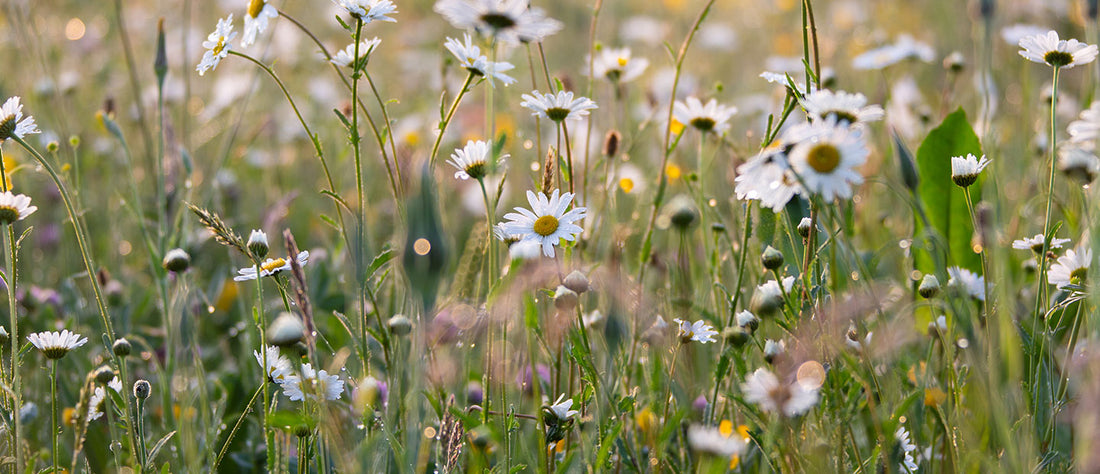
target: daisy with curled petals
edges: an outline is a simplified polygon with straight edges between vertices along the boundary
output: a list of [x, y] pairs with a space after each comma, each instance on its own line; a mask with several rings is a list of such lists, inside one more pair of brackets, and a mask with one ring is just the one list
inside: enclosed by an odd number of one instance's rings
[[461, 29], [474, 30], [485, 36], [491, 36], [505, 43], [536, 42], [561, 30], [562, 23], [546, 16], [542, 9], [529, 6], [528, 0], [439, 0], [433, 10], [440, 14], [455, 27]]
[[502, 223], [499, 227], [504, 235], [520, 236], [520, 242], [534, 242], [540, 244], [544, 255], [553, 258], [555, 254], [554, 246], [560, 243], [561, 238], [572, 242], [583, 229], [574, 223], [586, 217], [586, 208], [580, 206], [566, 212], [572, 202], [574, 195], [567, 192], [559, 195], [559, 190], [554, 190], [549, 198], [543, 193], [526, 192], [531, 210], [520, 207], [514, 209], [518, 212], [508, 213], [503, 217], [509, 221]]
[[719, 135], [725, 132], [729, 127], [728, 121], [737, 111], [737, 107], [721, 105], [714, 98], [703, 104], [697, 97], [689, 97], [684, 101], [678, 101], [674, 104], [673, 113], [673, 118], [682, 124], [689, 125], [703, 133], [714, 132]]
[[[1037, 254], [1042, 253], [1044, 245], [1044, 239], [1042, 234], [1037, 234], [1031, 238], [1026, 238], [1015, 240], [1012, 244], [1012, 248], [1020, 250], [1031, 250]], [[1061, 239], [1055, 238], [1050, 241], [1049, 248], [1050, 250], [1062, 248], [1064, 244], [1070, 242], [1070, 239]]]
[[843, 121], [851, 125], [862, 124], [868, 122], [882, 120], [886, 114], [880, 105], [867, 105], [867, 99], [862, 93], [850, 93], [842, 91], [834, 91], [822, 89], [813, 92], [807, 95], [800, 101], [807, 114], [815, 119], [825, 119], [831, 116], [839, 123]]
[[[462, 149], [456, 149], [447, 163], [453, 166], [458, 170], [454, 176], [457, 179], [467, 180], [472, 178], [476, 180], [481, 180], [489, 173], [488, 160], [492, 151], [490, 143], [483, 141], [474, 141], [470, 140]], [[501, 166], [510, 155], [505, 154], [497, 159], [497, 166]]]
[[960, 187], [966, 188], [975, 183], [983, 170], [991, 162], [984, 155], [980, 158], [975, 157], [972, 153], [965, 156], [956, 156], [951, 158], [951, 164], [952, 172], [951, 176], [954, 183]]
[[958, 288], [974, 299], [985, 302], [985, 279], [969, 270], [959, 267], [950, 267], [946, 270], [950, 278], [948, 285]]
[[262, 354], [258, 351], [254, 351], [254, 356], [260, 366], [264, 371], [268, 379], [273, 382], [279, 383], [292, 373], [291, 361], [280, 353], [278, 347], [269, 345]]
[[100, 418], [105, 414], [103, 409], [107, 394], [106, 390], [102, 387], [96, 387], [91, 398], [89, 399], [86, 415], [86, 421], [91, 422]]
[[376, 21], [397, 22], [389, 15], [397, 12], [396, 6], [389, 0], [333, 0], [336, 4], [358, 20], [362, 21], [364, 25]]
[[780, 143], [769, 147], [752, 159], [738, 166], [735, 181], [735, 194], [739, 200], [759, 200], [763, 206], [779, 213], [794, 196], [800, 193], [800, 186], [790, 169], [785, 152], [787, 148]]
[[563, 401], [564, 394], [561, 394], [549, 408], [552, 413], [557, 417], [558, 421], [563, 422], [572, 418], [579, 414], [579, 411], [570, 409], [574, 403], [572, 399], [567, 399]]
[[19, 96], [14, 96], [7, 99], [0, 108], [0, 143], [10, 138], [17, 138], [21, 139], [30, 134], [40, 133], [32, 116], [23, 117], [21, 100]]
[[764, 412], [778, 412], [786, 416], [791, 417], [804, 413], [814, 406], [818, 400], [818, 393], [816, 387], [805, 386], [798, 382], [787, 384], [782, 383], [773, 373], [764, 368], [759, 368], [747, 377], [741, 387], [742, 392], [746, 401], [757, 404]]
[[694, 341], [704, 343], [715, 342], [714, 336], [718, 334], [716, 330], [704, 320], [700, 320], [695, 322], [686, 321], [679, 319], [672, 320], [678, 324], [679, 336], [683, 343]]
[[486, 56], [481, 54], [480, 48], [472, 42], [471, 36], [467, 32], [464, 36], [464, 42], [460, 42], [456, 39], [448, 37], [444, 46], [457, 58], [462, 67], [476, 76], [486, 77], [492, 87], [494, 78], [506, 86], [516, 82], [517, 80], [503, 73], [514, 69], [514, 65], [507, 62], [492, 62]]
[[898, 427], [895, 433], [895, 437], [899, 444], [899, 448], [903, 454], [902, 462], [899, 465], [899, 472], [917, 472], [919, 467], [911, 453], [918, 451], [918, 447], [910, 440], [910, 434], [903, 425]]
[[1092, 261], [1092, 250], [1080, 244], [1076, 249], [1067, 250], [1065, 255], [1058, 258], [1057, 262], [1051, 265], [1047, 276], [1049, 284], [1056, 285], [1057, 289], [1062, 289], [1070, 285], [1083, 285], [1087, 279], [1087, 273]]
[[862, 184], [863, 178], [855, 169], [864, 164], [870, 153], [859, 129], [838, 126], [834, 118], [797, 125], [788, 130], [784, 135], [783, 141], [794, 145], [788, 156], [791, 168], [799, 178], [805, 190], [818, 195], [828, 201], [838, 198], [849, 198], [852, 194], [852, 185]]
[[345, 49], [337, 52], [330, 61], [331, 63], [341, 67], [351, 67], [356, 70], [361, 69], [369, 58], [369, 56], [380, 43], [381, 39], [374, 38], [359, 42], [358, 47], [358, 60], [356, 60], [356, 43], [349, 44]]
[[589, 114], [589, 110], [598, 108], [594, 101], [585, 97], [574, 97], [573, 92], [564, 90], [556, 93], [543, 94], [537, 91], [520, 96], [525, 100], [520, 105], [533, 111], [532, 115], [548, 119], [559, 124], [566, 120], [578, 120]]
[[[260, 266], [259, 277], [264, 277], [276, 274], [282, 271], [291, 269], [290, 257], [284, 258], [267, 259]], [[238, 270], [238, 275], [233, 279], [237, 281], [257, 280], [257, 270], [255, 266], [251, 266]], [[296, 258], [299, 265], [303, 266], [308, 263], [309, 255], [309, 251], [301, 251]]]
[[219, 20], [215, 29], [202, 44], [206, 50], [199, 64], [197, 65], [196, 70], [201, 76], [208, 70], [215, 69], [221, 60], [228, 56], [232, 46], [231, 41], [236, 37], [237, 33], [233, 31], [233, 15], [229, 14], [226, 18]]
[[30, 342], [49, 359], [57, 360], [63, 357], [70, 351], [87, 343], [88, 339], [68, 330], [64, 330], [60, 332], [42, 332], [30, 334], [27, 339]]
[[244, 30], [241, 42], [242, 47], [246, 47], [254, 43], [258, 35], [267, 29], [269, 24], [270, 19], [277, 18], [279, 15], [277, 8], [270, 4], [265, 0], [250, 0], [248, 9], [244, 18]]
[[1055, 68], [1067, 68], [1089, 63], [1096, 59], [1098, 52], [1097, 46], [1082, 43], [1075, 39], [1065, 40], [1060, 40], [1057, 32], [1052, 30], [1044, 34], [1027, 36], [1019, 40], [1019, 47], [1024, 48], [1018, 52], [1024, 58], [1037, 63], [1044, 63]]
[[600, 78], [604, 78], [614, 83], [623, 83], [631, 81], [639, 77], [650, 64], [646, 58], [633, 58], [630, 48], [607, 48], [600, 51], [596, 56], [592, 57], [593, 75]]
[[301, 365], [301, 375], [287, 375], [280, 383], [285, 395], [292, 401], [302, 401], [307, 397], [313, 400], [336, 400], [341, 398], [344, 386], [344, 382], [336, 375], [331, 375], [325, 370], [315, 371], [311, 364], [307, 363]]
[[735, 457], [744, 451], [746, 444], [744, 440], [741, 436], [732, 436], [732, 429], [728, 435], [721, 428], [711, 427], [706, 427], [699, 425], [691, 425], [688, 429], [687, 434], [688, 442], [693, 450], [718, 456], [725, 457]]
[[37, 210], [37, 206], [30, 205], [31, 198], [22, 194], [14, 194], [9, 191], [0, 192], [0, 224], [11, 224], [17, 221], [25, 218]]

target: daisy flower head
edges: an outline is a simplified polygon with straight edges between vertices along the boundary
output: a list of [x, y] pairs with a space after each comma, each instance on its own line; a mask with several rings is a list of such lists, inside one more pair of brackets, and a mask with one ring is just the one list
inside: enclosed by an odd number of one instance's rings
[[1095, 153], [1081, 146], [1064, 146], [1059, 149], [1058, 168], [1069, 177], [1083, 186], [1089, 185], [1100, 172], [1100, 160]]
[[852, 93], [822, 89], [812, 92], [801, 99], [801, 103], [807, 114], [815, 119], [825, 119], [831, 116], [835, 118], [838, 123], [847, 122], [850, 126], [884, 119], [885, 113], [880, 105], [867, 105], [867, 99], [862, 93]]
[[1065, 40], [1060, 40], [1057, 32], [1052, 30], [1044, 34], [1031, 35], [1020, 39], [1018, 44], [1022, 49], [1018, 52], [1024, 58], [1037, 63], [1044, 63], [1056, 68], [1067, 68], [1089, 63], [1096, 59], [1098, 52], [1097, 46], [1082, 43], [1075, 39]]
[[579, 96], [575, 98], [573, 92], [564, 90], [556, 93], [543, 94], [537, 91], [520, 96], [525, 100], [520, 105], [533, 111], [532, 115], [548, 119], [559, 124], [566, 120], [578, 120], [589, 114], [589, 110], [598, 108], [595, 102], [588, 98]]
[[579, 411], [571, 409], [573, 402], [572, 398], [564, 400], [564, 394], [561, 394], [549, 408], [552, 413], [557, 417], [558, 421], [563, 422], [572, 418], [579, 414]]
[[60, 332], [42, 332], [30, 334], [27, 339], [36, 348], [44, 354], [47, 358], [56, 360], [62, 358], [70, 351], [87, 343], [88, 339], [68, 330], [64, 330]]
[[947, 272], [950, 278], [948, 285], [958, 288], [971, 297], [980, 301], [985, 301], [984, 290], [985, 281], [983, 277], [961, 267], [948, 267]]
[[[257, 277], [257, 270], [255, 266], [246, 267], [238, 270], [238, 275], [234, 277], [234, 281], [241, 281], [254, 280], [260, 277], [264, 277], [276, 274], [283, 271], [291, 269], [290, 257], [280, 258], [273, 259], [269, 258], [260, 265], [259, 274]], [[301, 251], [296, 258], [299, 265], [303, 266], [308, 263], [309, 255], [309, 251]]]
[[764, 368], [759, 368], [746, 378], [741, 388], [746, 401], [757, 404], [764, 412], [779, 412], [786, 416], [791, 417], [804, 413], [814, 406], [818, 400], [817, 388], [811, 388], [803, 385], [797, 381], [790, 384], [784, 384], [771, 372]]
[[277, 346], [268, 345], [265, 349], [264, 354], [254, 350], [254, 356], [266, 375], [270, 381], [278, 383], [283, 380], [292, 373], [292, 368], [290, 360], [281, 354]]
[[381, 40], [377, 38], [373, 38], [369, 40], [365, 40], [358, 43], [358, 58], [356, 55], [356, 44], [352, 43], [342, 50], [337, 52], [329, 62], [341, 67], [352, 67], [353, 70], [358, 70], [363, 68], [368, 60], [370, 55], [376, 48], [380, 44]]
[[[1028, 238], [1027, 237], [1013, 241], [1012, 246], [1014, 249], [1023, 250], [1030, 250], [1037, 254], [1041, 254], [1043, 252], [1044, 242], [1043, 234], [1036, 234], [1034, 237]], [[1053, 238], [1050, 243], [1048, 250], [1061, 249], [1065, 243], [1070, 242], [1070, 239], [1063, 239]]]
[[864, 164], [870, 153], [860, 130], [846, 127], [838, 126], [835, 119], [828, 119], [797, 125], [785, 132], [783, 141], [794, 144], [788, 156], [791, 168], [800, 179], [805, 190], [820, 195], [827, 200], [852, 197], [852, 185], [862, 184], [863, 179], [856, 168]]
[[792, 198], [801, 192], [801, 186], [791, 171], [785, 152], [791, 148], [778, 144], [766, 149], [752, 159], [738, 166], [735, 181], [735, 194], [739, 200], [759, 200], [762, 206], [769, 208], [776, 212], [781, 211]]
[[352, 16], [366, 24], [376, 21], [396, 22], [396, 20], [388, 15], [398, 13], [395, 5], [389, 0], [333, 0], [336, 5], [343, 9]]
[[976, 182], [980, 174], [991, 161], [983, 155], [980, 159], [971, 154], [967, 154], [966, 157], [960, 156], [951, 157], [952, 179], [959, 187], [967, 188]]
[[704, 343], [715, 342], [714, 336], [719, 333], [709, 324], [703, 320], [692, 322], [679, 319], [672, 320], [677, 323], [679, 336], [682, 343], [686, 343], [694, 341]]
[[107, 392], [103, 387], [95, 387], [93, 394], [89, 400], [86, 415], [86, 421], [90, 422], [101, 418], [104, 414], [103, 406], [106, 400]]
[[[470, 179], [481, 180], [489, 173], [488, 161], [492, 152], [491, 144], [485, 141], [474, 141], [470, 140], [463, 148], [456, 149], [447, 162], [458, 170], [454, 175], [455, 178], [465, 180]], [[498, 158], [497, 162], [498, 166], [503, 165], [510, 155], [505, 154]]]
[[345, 383], [336, 375], [329, 375], [326, 370], [315, 371], [311, 364], [306, 363], [301, 366], [300, 375], [287, 375], [279, 382], [286, 396], [292, 401], [301, 401], [308, 397], [314, 400], [337, 400], [341, 397]]
[[650, 64], [646, 58], [633, 58], [630, 48], [604, 48], [592, 58], [593, 75], [600, 78], [604, 78], [614, 83], [622, 83], [629, 82], [639, 77]]
[[237, 33], [233, 31], [233, 15], [229, 14], [225, 19], [219, 19], [215, 29], [202, 44], [206, 50], [201, 60], [196, 69], [200, 76], [204, 75], [207, 70], [215, 69], [222, 59], [227, 57], [232, 47], [231, 41], [236, 37]]
[[525, 242], [532, 242], [540, 244], [544, 255], [551, 258], [555, 256], [554, 246], [560, 243], [561, 238], [572, 242], [584, 230], [574, 223], [586, 217], [586, 207], [579, 207], [566, 211], [572, 202], [574, 195], [568, 192], [559, 195], [559, 190], [554, 190], [549, 198], [543, 193], [526, 192], [531, 211], [520, 206], [514, 209], [518, 212], [508, 213], [503, 217], [509, 221], [501, 224], [500, 229], [504, 235], [519, 236], [520, 240], [516, 245]]
[[250, 0], [248, 9], [244, 18], [243, 36], [241, 42], [242, 47], [246, 47], [252, 44], [256, 41], [257, 36], [268, 28], [270, 19], [277, 18], [279, 13], [276, 7], [270, 4], [265, 0]]
[[1094, 101], [1088, 108], [1080, 112], [1079, 117], [1070, 123], [1067, 128], [1070, 136], [1070, 142], [1077, 144], [1088, 144], [1090, 149], [1095, 147], [1095, 142], [1100, 136], [1100, 101]]
[[729, 129], [729, 120], [737, 111], [737, 107], [721, 105], [714, 99], [710, 99], [705, 105], [697, 97], [689, 97], [684, 101], [676, 101], [673, 110], [673, 118], [680, 123], [689, 125], [703, 133], [712, 132], [720, 135]]
[[1070, 285], [1078, 285], [1083, 286], [1087, 278], [1087, 273], [1092, 261], [1092, 250], [1080, 244], [1076, 249], [1067, 250], [1064, 256], [1059, 257], [1056, 263], [1052, 264], [1048, 272], [1048, 283], [1054, 285], [1060, 290]]
[[918, 447], [911, 441], [909, 432], [905, 429], [904, 425], [898, 427], [895, 433], [895, 438], [899, 444], [899, 448], [903, 454], [902, 462], [899, 465], [899, 472], [916, 472], [919, 468], [914, 458], [912, 453], [917, 451]]
[[707, 427], [699, 425], [690, 425], [687, 432], [688, 442], [692, 449], [699, 452], [709, 453], [717, 456], [726, 457], [736, 456], [743, 452], [746, 445], [744, 439], [740, 436], [732, 436], [732, 432], [728, 434], [723, 432], [722, 428], [712, 427]]
[[909, 59], [918, 59], [924, 62], [931, 62], [935, 57], [935, 51], [930, 45], [916, 40], [908, 34], [903, 34], [898, 36], [895, 43], [882, 46], [872, 49], [853, 58], [852, 63], [854, 69], [861, 70], [875, 70], [882, 69]]
[[492, 87], [494, 79], [500, 81], [506, 86], [516, 82], [514, 78], [503, 73], [514, 69], [514, 65], [507, 62], [492, 62], [486, 56], [481, 54], [480, 48], [474, 44], [470, 35], [465, 33], [463, 42], [448, 37], [444, 46], [457, 58], [462, 67], [474, 75], [487, 78]]
[[433, 8], [456, 28], [476, 31], [485, 36], [490, 36], [509, 44], [536, 42], [561, 30], [563, 24], [557, 20], [547, 17], [542, 9], [528, 6], [528, 0], [439, 0]]
[[9, 191], [0, 192], [0, 224], [11, 224], [18, 220], [22, 220], [37, 210], [37, 206], [30, 205], [31, 198], [22, 194], [14, 194]]
[[7, 99], [0, 108], [0, 143], [10, 138], [16, 138], [23, 139], [26, 135], [40, 133], [33, 117], [28, 115], [25, 118], [22, 112], [22, 105], [18, 96], [14, 96]]

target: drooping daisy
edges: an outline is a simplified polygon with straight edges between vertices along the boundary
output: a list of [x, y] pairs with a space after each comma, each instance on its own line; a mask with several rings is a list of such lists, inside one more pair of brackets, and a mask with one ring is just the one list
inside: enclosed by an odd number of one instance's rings
[[751, 332], [756, 330], [759, 327], [760, 319], [750, 311], [744, 310], [735, 315], [737, 326], [745, 329]]
[[88, 339], [68, 330], [64, 330], [60, 332], [42, 332], [30, 334], [27, 339], [49, 359], [59, 359], [63, 357], [70, 351], [87, 343]]
[[394, 4], [389, 0], [333, 0], [338, 6], [357, 19], [366, 24], [376, 21], [396, 22], [396, 20], [388, 15], [398, 13]]
[[532, 115], [548, 119], [557, 123], [561, 123], [565, 120], [578, 120], [589, 114], [589, 110], [598, 108], [594, 101], [585, 97], [574, 97], [573, 92], [564, 90], [556, 93], [543, 94], [537, 91], [520, 96], [525, 100], [520, 105], [533, 111]]
[[485, 36], [493, 36], [504, 43], [537, 42], [561, 30], [562, 23], [546, 16], [541, 8], [529, 7], [528, 0], [439, 0], [433, 10], [440, 14], [455, 27], [461, 29], [472, 29]]
[[[1044, 239], [1043, 234], [1037, 234], [1033, 237], [1029, 238], [1024, 238], [1013, 241], [1012, 246], [1014, 249], [1025, 250], [1031, 250], [1037, 254], [1042, 253], [1044, 245]], [[1050, 250], [1062, 248], [1064, 244], [1070, 242], [1070, 239], [1061, 239], [1055, 238], [1050, 241], [1049, 248]]]
[[715, 342], [714, 336], [719, 333], [709, 324], [703, 320], [692, 322], [679, 319], [672, 320], [678, 324], [679, 337], [683, 343], [694, 341], [704, 343]]
[[800, 193], [801, 187], [790, 169], [785, 152], [787, 148], [779, 144], [764, 150], [754, 158], [738, 166], [735, 181], [735, 194], [739, 200], [759, 200], [762, 206], [769, 208], [776, 212], [781, 211], [795, 195]]
[[1059, 170], [1083, 186], [1090, 184], [1100, 172], [1100, 160], [1095, 153], [1081, 146], [1064, 146], [1059, 149], [1059, 158], [1057, 162]]
[[[261, 264], [259, 277], [264, 277], [276, 274], [282, 271], [291, 269], [290, 257], [282, 258], [268, 259]], [[242, 281], [253, 280], [257, 278], [257, 272], [255, 266], [250, 266], [238, 270], [238, 275], [234, 277], [234, 281]], [[296, 258], [298, 264], [303, 266], [308, 263], [309, 255], [309, 251], [301, 251]]]
[[781, 340], [777, 341], [772, 339], [767, 339], [764, 344], [763, 353], [765, 360], [770, 363], [774, 362], [775, 359], [786, 352], [786, 346], [785, 341]]
[[344, 49], [336, 53], [332, 58], [330, 62], [338, 66], [345, 67], [353, 67], [353, 69], [360, 69], [364, 66], [370, 55], [376, 48], [380, 44], [381, 40], [377, 38], [371, 38], [373, 39], [361, 41], [358, 46], [358, 61], [355, 60], [356, 56], [356, 43], [350, 44]]
[[1070, 285], [1083, 285], [1087, 279], [1088, 270], [1092, 261], [1092, 250], [1082, 244], [1075, 249], [1067, 250], [1064, 256], [1059, 257], [1056, 263], [1052, 264], [1048, 272], [1048, 283], [1054, 285], [1059, 289], [1065, 288]]
[[947, 285], [959, 288], [971, 297], [980, 301], [985, 301], [984, 287], [985, 283], [984, 277], [978, 275], [966, 269], [958, 267], [950, 267], [946, 270], [950, 278]]
[[895, 433], [895, 437], [899, 444], [899, 448], [903, 454], [902, 462], [899, 465], [899, 472], [904, 472], [915, 473], [919, 468], [912, 454], [919, 449], [910, 439], [910, 433], [905, 429], [904, 425], [898, 427]]
[[464, 42], [460, 42], [456, 39], [448, 37], [444, 46], [457, 58], [461, 66], [477, 76], [486, 77], [492, 87], [494, 78], [507, 86], [517, 81], [503, 72], [514, 69], [514, 65], [507, 62], [492, 62], [486, 56], [481, 54], [480, 48], [472, 42], [471, 37], [467, 32], [464, 36]]
[[[488, 160], [493, 150], [490, 143], [483, 141], [474, 141], [470, 140], [462, 149], [456, 149], [447, 163], [453, 166], [458, 170], [454, 175], [455, 178], [465, 180], [473, 178], [479, 180], [485, 177], [489, 171], [488, 166]], [[510, 155], [505, 154], [497, 159], [498, 166], [502, 166]]]
[[563, 422], [579, 414], [579, 411], [570, 409], [573, 404], [573, 400], [569, 399], [563, 400], [565, 394], [561, 394], [556, 400], [553, 405], [549, 407], [559, 421]]
[[984, 155], [980, 159], [971, 154], [967, 154], [965, 157], [957, 156], [951, 158], [952, 179], [956, 185], [964, 188], [968, 187], [976, 182], [980, 174], [990, 162]]
[[29, 115], [24, 117], [22, 111], [22, 105], [18, 96], [14, 96], [7, 99], [0, 108], [0, 143], [10, 138], [18, 138], [22, 139], [26, 135], [40, 133], [33, 117]]
[[[292, 373], [291, 361], [280, 353], [278, 347], [270, 345], [266, 347], [264, 355], [258, 351], [254, 351], [254, 356], [260, 366], [264, 371], [270, 381], [279, 383]], [[266, 357], [266, 368], [265, 365], [265, 355]]]
[[673, 108], [673, 118], [682, 124], [689, 125], [703, 133], [712, 132], [720, 135], [729, 129], [729, 120], [737, 111], [737, 107], [721, 105], [715, 99], [711, 99], [704, 105], [697, 97], [689, 97], [684, 101], [676, 101]]
[[37, 206], [30, 205], [31, 198], [22, 194], [15, 195], [9, 191], [0, 192], [0, 224], [11, 224], [17, 221], [25, 218], [37, 210]]
[[229, 14], [226, 18], [218, 20], [216, 28], [202, 44], [206, 50], [200, 62], [196, 68], [201, 77], [208, 70], [215, 69], [221, 60], [227, 57], [232, 47], [231, 41], [236, 37], [237, 33], [233, 31], [233, 15]]
[[821, 196], [826, 200], [851, 197], [853, 185], [862, 184], [863, 178], [855, 169], [863, 164], [870, 153], [863, 138], [861, 130], [838, 126], [835, 120], [829, 119], [796, 125], [784, 133], [783, 141], [794, 145], [788, 156], [791, 168], [800, 179], [802, 184], [807, 191]]
[[1019, 47], [1024, 48], [1018, 52], [1024, 58], [1037, 63], [1044, 63], [1057, 68], [1067, 68], [1089, 63], [1096, 59], [1098, 52], [1097, 46], [1082, 43], [1075, 39], [1065, 40], [1060, 40], [1057, 32], [1052, 30], [1044, 34], [1028, 36], [1019, 40]]
[[1070, 123], [1067, 128], [1070, 136], [1070, 142], [1078, 144], [1086, 144], [1091, 147], [1095, 147], [1095, 142], [1100, 136], [1100, 101], [1094, 101], [1088, 109], [1081, 111], [1078, 118]]
[[300, 375], [287, 375], [280, 383], [285, 395], [292, 401], [300, 401], [307, 397], [314, 400], [324, 399], [329, 400], [335, 400], [341, 398], [344, 386], [344, 382], [336, 375], [329, 375], [326, 370], [315, 371], [311, 364], [307, 363], [301, 365]]
[[243, 36], [241, 42], [241, 47], [246, 47], [252, 44], [256, 41], [258, 35], [267, 29], [270, 19], [277, 18], [279, 13], [276, 7], [270, 4], [265, 0], [251, 0], [246, 14], [244, 18]]
[[851, 125], [862, 124], [868, 122], [881, 120], [884, 116], [884, 111], [880, 105], [867, 105], [867, 99], [862, 93], [852, 93], [822, 89], [807, 95], [800, 101], [808, 116], [818, 119], [825, 119], [831, 116], [835, 118], [838, 123], [845, 121]]
[[818, 400], [818, 393], [816, 388], [809, 388], [796, 381], [790, 384], [783, 384], [770, 370], [759, 368], [748, 376], [741, 386], [745, 401], [757, 404], [764, 412], [779, 412], [786, 416], [791, 417], [804, 413], [814, 406]]
[[895, 43], [872, 49], [853, 58], [852, 63], [854, 69], [861, 70], [871, 70], [882, 69], [897, 63], [910, 59], [918, 59], [924, 62], [931, 62], [935, 57], [935, 51], [930, 45], [917, 41], [911, 36], [906, 33], [898, 36]]
[[650, 64], [646, 58], [633, 58], [630, 48], [605, 48], [592, 58], [593, 73], [594, 77], [604, 78], [612, 82], [621, 83], [629, 82], [639, 77]]
[[707, 427], [699, 425], [692, 425], [688, 427], [687, 435], [689, 444], [693, 450], [723, 457], [728, 457], [735, 456], [743, 452], [746, 445], [744, 439], [740, 436], [733, 436], [730, 434], [723, 433], [721, 429], [716, 427]]
[[501, 224], [500, 229], [506, 235], [520, 235], [520, 242], [535, 242], [540, 244], [544, 255], [551, 258], [555, 256], [554, 246], [562, 239], [573, 241], [583, 229], [574, 223], [586, 217], [586, 207], [577, 207], [566, 212], [574, 197], [572, 193], [564, 193], [559, 196], [559, 190], [554, 190], [549, 198], [543, 193], [526, 192], [531, 211], [520, 206], [515, 208], [516, 213], [508, 213], [503, 217], [509, 221]]

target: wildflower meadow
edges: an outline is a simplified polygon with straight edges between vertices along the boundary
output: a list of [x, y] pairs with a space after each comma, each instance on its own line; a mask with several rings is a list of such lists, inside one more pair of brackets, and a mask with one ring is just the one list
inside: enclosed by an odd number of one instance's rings
[[1100, 201], [1090, 186], [1100, 173], [1100, 6], [1098, 0], [116, 0], [5, 0], [0, 6], [0, 283], [0, 470], [12, 473], [519, 473], [741, 473], [1100, 473], [1100, 327], [1091, 266], [1100, 250]]

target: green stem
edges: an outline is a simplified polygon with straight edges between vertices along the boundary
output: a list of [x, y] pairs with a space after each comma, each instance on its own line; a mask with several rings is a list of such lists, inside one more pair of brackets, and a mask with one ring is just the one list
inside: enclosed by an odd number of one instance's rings
[[429, 166], [433, 169], [437, 159], [438, 150], [446, 130], [452, 119], [464, 95], [469, 91], [469, 87], [475, 75], [472, 71], [468, 75], [454, 101], [440, 125], [440, 129], [432, 148], [430, 156]]
[[[266, 379], [262, 386], [257, 388], [257, 389], [244, 409], [228, 435], [226, 440], [222, 447], [211, 468], [211, 472], [218, 472], [217, 468], [221, 461], [224, 457], [236, 433], [240, 427], [243, 421], [251, 410], [252, 405], [254, 404], [257, 397], [262, 393], [263, 389], [267, 384]], [[266, 358], [266, 353], [264, 357]]]
[[[51, 359], [50, 379], [51, 381], [51, 423], [50, 430], [52, 451], [51, 456], [53, 470], [57, 471], [59, 467], [57, 456], [59, 450], [58, 445], [58, 432], [60, 428], [58, 422], [57, 397], [56, 372], [57, 359]], [[13, 339], [13, 345], [18, 345]], [[14, 416], [19, 417], [18, 412]]]
[[1047, 255], [1050, 249], [1051, 236], [1049, 236], [1051, 221], [1052, 205], [1056, 172], [1056, 138], [1057, 134], [1056, 123], [1056, 107], [1060, 67], [1055, 67], [1053, 71], [1051, 104], [1050, 111], [1050, 138], [1049, 142], [1050, 158], [1048, 189], [1046, 200], [1043, 239], [1044, 240], [1039, 262], [1039, 278], [1037, 284], [1035, 312], [1036, 318], [1040, 314], [1043, 304], [1046, 285], [1046, 269]]
[[275, 468], [275, 457], [273, 456], [274, 440], [268, 418], [270, 410], [270, 390], [268, 382], [268, 371], [266, 328], [266, 318], [263, 303], [263, 278], [261, 274], [261, 266], [258, 259], [255, 263], [257, 288], [257, 297], [255, 309], [257, 317], [257, 321], [261, 342], [260, 352], [263, 364], [261, 371], [261, 382], [264, 396], [262, 418], [268, 471], [273, 472]]
[[[10, 366], [12, 374], [12, 391], [13, 404], [11, 411], [14, 422], [14, 451], [17, 469], [23, 465], [22, 458], [22, 423], [19, 415], [21, 408], [21, 379], [19, 367], [19, 344], [17, 303], [15, 294], [16, 276], [16, 261], [17, 255], [12, 224], [4, 225], [6, 232], [7, 261], [6, 266], [6, 285], [9, 309], [11, 352]], [[10, 190], [3, 158], [2, 147], [0, 147], [0, 190], [6, 192]]]

